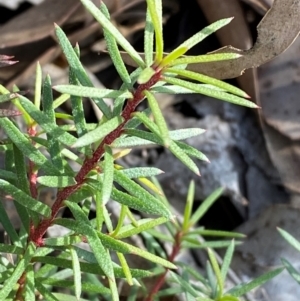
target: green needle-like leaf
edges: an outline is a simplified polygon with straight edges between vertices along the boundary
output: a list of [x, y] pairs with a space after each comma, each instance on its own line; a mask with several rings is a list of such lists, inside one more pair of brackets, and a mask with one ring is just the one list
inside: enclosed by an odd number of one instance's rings
[[82, 287], [81, 283], [82, 283], [81, 277], [81, 273], [79, 259], [77, 254], [73, 247], [70, 247], [70, 251], [72, 260], [72, 266], [74, 279], [74, 283], [75, 295], [77, 299], [78, 300], [79, 300], [81, 295]]
[[77, 184], [76, 183], [75, 179], [73, 177], [65, 176], [41, 176], [37, 178], [37, 181], [41, 184], [47, 187], [54, 187], [61, 188], [73, 185]]
[[24, 256], [18, 263], [10, 277], [5, 281], [0, 291], [0, 300], [6, 300], [6, 298], [9, 294], [15, 287], [15, 286], [25, 270], [30, 261], [33, 256], [35, 251], [35, 246], [31, 243], [30, 243], [24, 255]]
[[59, 172], [49, 161], [42, 153], [33, 146], [30, 142], [19, 130], [9, 119], [5, 118], [0, 118], [0, 125], [5, 131], [8, 136], [21, 151], [22, 153], [38, 166], [42, 169], [49, 174], [59, 174]]
[[219, 188], [216, 190], [206, 198], [203, 202], [194, 213], [191, 218], [189, 222], [190, 224], [190, 226], [194, 226], [195, 224], [199, 222], [199, 221], [202, 217], [217, 199], [221, 196], [223, 192], [223, 188]]
[[224, 286], [221, 272], [215, 255], [213, 251], [212, 250], [208, 248], [208, 255], [214, 272], [217, 280], [218, 285], [217, 292], [218, 290], [218, 295], [217, 299], [221, 299], [220, 298], [223, 294], [223, 290]]
[[153, 114], [154, 118], [159, 130], [160, 134], [165, 146], [168, 147], [170, 143], [170, 140], [169, 133], [167, 125], [157, 101], [154, 96], [150, 92], [146, 91], [144, 92], [148, 100], [149, 105]]
[[104, 272], [106, 276], [114, 280], [114, 274], [112, 265], [112, 261], [109, 255], [103, 245], [101, 240], [98, 238], [96, 230], [92, 228], [88, 219], [78, 204], [68, 201], [65, 202], [70, 209], [76, 220], [76, 221], [69, 220], [65, 220], [66, 226], [70, 229], [80, 234], [85, 235], [90, 245], [90, 246], [94, 253], [98, 263], [101, 268]]
[[[129, 87], [131, 82], [131, 80], [128, 72], [121, 56], [118, 46], [114, 37], [107, 29], [103, 28], [104, 36], [106, 41], [107, 49], [109, 53], [113, 63], [124, 84]], [[110, 20], [109, 12], [106, 6], [102, 4], [101, 6], [100, 4], [100, 11], [105, 15], [108, 20]]]
[[260, 276], [246, 284], [244, 284], [236, 288], [234, 288], [227, 292], [227, 293], [236, 297], [239, 297], [245, 294], [255, 288], [262, 285], [266, 282], [273, 278], [279, 274], [285, 269], [283, 268], [278, 268], [268, 272], [261, 276]]
[[127, 283], [132, 286], [133, 285], [133, 281], [131, 273], [127, 262], [125, 256], [121, 253], [117, 252], [117, 255], [124, 272], [124, 273], [126, 277]]
[[[107, 18], [95, 5], [92, 1], [88, 0], [81, 0], [82, 3], [85, 7], [94, 17], [102, 26], [107, 32], [108, 33], [112, 35], [116, 41], [130, 56], [140, 67], [144, 67], [144, 63], [142, 59], [138, 53], [132, 46], [124, 37], [112, 24]], [[101, 5], [105, 5], [102, 2]]]
[[34, 102], [35, 106], [39, 109], [40, 109], [41, 98], [42, 84], [42, 72], [41, 67], [39, 62], [37, 62], [36, 71], [35, 87]]
[[132, 98], [133, 96], [131, 92], [127, 91], [120, 91], [116, 90], [102, 89], [90, 87], [81, 86], [73, 85], [57, 85], [52, 88], [61, 93], [66, 93], [72, 95], [84, 97], [97, 98], [115, 98], [119, 97]]
[[155, 44], [156, 56], [155, 60], [157, 64], [158, 63], [162, 61], [163, 55], [164, 44], [162, 28], [162, 16], [161, 18], [162, 11], [162, 7], [161, 0], [146, 0], [147, 2], [147, 7], [149, 11], [151, 18], [151, 19], [155, 34]]
[[136, 226], [132, 225], [133, 224], [123, 226], [120, 230], [116, 236], [117, 239], [122, 239], [128, 237], [130, 237], [137, 234], [153, 228], [168, 221], [169, 220], [164, 217], [159, 217], [161, 218], [153, 219], [143, 219], [138, 221]]
[[297, 250], [300, 252], [300, 242], [294, 237], [286, 231], [280, 228], [277, 228], [282, 237], [292, 246]]
[[120, 172], [124, 174], [129, 178], [131, 179], [136, 178], [147, 177], [151, 177], [159, 175], [165, 172], [157, 168], [151, 167], [138, 167], [136, 168], [121, 169]]
[[282, 258], [281, 260], [284, 265], [289, 273], [298, 284], [300, 284], [300, 274], [293, 266], [288, 260]]
[[240, 89], [235, 87], [220, 80], [215, 79], [211, 77], [191, 71], [186, 70], [182, 70], [173, 68], [168, 68], [168, 72], [174, 73], [183, 77], [184, 77], [201, 82], [215, 86], [220, 88], [233, 94], [243, 97], [249, 97], [245, 92]]
[[10, 239], [14, 244], [19, 246], [19, 244], [17, 243], [20, 239], [9, 217], [6, 212], [2, 202], [0, 202], [0, 222], [2, 226], [8, 235]]
[[227, 248], [223, 261], [223, 263], [221, 267], [221, 271], [222, 279], [223, 283], [225, 283], [227, 274], [230, 266], [234, 250], [234, 241], [232, 241], [232, 242], [228, 248]]
[[122, 172], [115, 170], [114, 175], [114, 177], [115, 181], [130, 193], [137, 198], [143, 201], [152, 212], [152, 213], [162, 215], [168, 218], [172, 218], [172, 214], [166, 206], [160, 201], [139, 185], [127, 177]]
[[235, 104], [252, 108], [258, 108], [258, 106], [254, 103], [250, 101], [237, 96], [213, 89], [211, 89], [206, 86], [200, 85], [176, 78], [167, 77], [163, 77], [165, 81], [172, 84], [181, 86], [188, 89], [193, 90], [198, 93], [218, 99], [230, 102]]
[[89, 145], [100, 140], [106, 136], [111, 132], [117, 128], [123, 121], [121, 117], [119, 116], [113, 118], [102, 124], [94, 130], [91, 131], [79, 138], [77, 140], [73, 145], [73, 147], [80, 147], [84, 146]]
[[191, 215], [193, 204], [195, 192], [195, 185], [194, 181], [191, 181], [188, 191], [187, 201], [185, 206], [183, 218], [183, 223], [182, 227], [183, 231], [187, 231], [189, 227], [189, 220]]
[[153, 24], [151, 21], [151, 17], [150, 13], [149, 8], [147, 8], [146, 19], [146, 23], [144, 33], [144, 51], [145, 57], [146, 67], [150, 67], [152, 65], [153, 61], [153, 47], [154, 29]]
[[113, 186], [114, 172], [114, 160], [112, 152], [112, 150], [109, 146], [105, 146], [104, 162], [103, 177], [103, 184], [101, 192], [101, 196], [102, 202], [101, 206], [103, 206], [109, 201]]
[[[93, 87], [93, 85], [82, 65], [79, 59], [77, 54], [65, 34], [60, 27], [55, 24], [55, 29], [56, 35], [59, 41], [59, 43], [65, 56], [70, 66], [70, 67], [74, 72], [80, 83], [85, 86]], [[112, 115], [108, 106], [103, 100], [104, 99], [97, 99], [97, 104], [104, 115], [108, 118]], [[99, 10], [96, 8], [95, 6], [96, 10]]]
[[124, 242], [115, 239], [107, 235], [101, 233], [97, 233], [100, 238], [104, 246], [112, 250], [123, 253], [124, 254], [133, 254], [139, 256], [148, 260], [154, 263], [156, 263], [171, 269], [176, 269], [177, 267], [172, 263], [147, 251], [141, 249]]
[[[43, 111], [52, 122], [54, 124], [56, 124], [55, 112], [53, 106], [53, 97], [52, 93], [51, 80], [49, 74], [44, 81], [43, 90], [43, 102], [42, 100], [43, 107]], [[49, 143], [48, 148], [53, 164], [62, 172], [64, 171], [63, 161], [62, 160], [60, 146], [58, 141], [51, 136], [51, 134], [47, 134], [47, 139]]]
[[233, 18], [224, 18], [226, 19], [222, 19], [215, 22], [206, 27], [199, 32], [194, 35], [190, 38], [177, 47], [177, 48], [186, 47], [189, 49], [196, 45], [207, 37], [215, 32], [219, 29], [225, 26], [230, 23]]
[[50, 217], [51, 213], [51, 210], [49, 206], [38, 201], [34, 199], [13, 185], [4, 180], [0, 179], [0, 189], [7, 193], [8, 194], [20, 204], [26, 208], [30, 209], [32, 211], [36, 212], [45, 216], [46, 217]]
[[26, 268], [26, 276], [25, 295], [25, 300], [31, 301], [35, 301], [36, 300], [35, 289], [35, 284], [34, 269], [32, 264], [28, 264]]
[[[236, 59], [242, 56], [242, 55], [235, 53], [219, 53], [215, 54], [211, 54], [194, 56], [184, 56], [173, 61], [168, 65], [171, 66], [177, 66], [185, 64], [202, 63], [217, 61], [229, 60]], [[170, 71], [166, 68], [166, 72]]]
[[200, 176], [200, 172], [197, 166], [183, 150], [173, 141], [171, 141], [169, 148], [172, 153], [186, 166], [192, 171], [199, 176]]

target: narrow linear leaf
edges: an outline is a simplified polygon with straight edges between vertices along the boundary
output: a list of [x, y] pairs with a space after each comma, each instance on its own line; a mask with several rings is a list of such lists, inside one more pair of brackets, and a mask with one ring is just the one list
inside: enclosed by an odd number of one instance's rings
[[173, 94], [177, 95], [178, 94], [195, 94], [196, 92], [190, 89], [186, 88], [176, 85], [165, 85], [163, 86], [153, 86], [150, 90], [151, 92], [156, 93]]
[[112, 90], [106, 89], [102, 89], [91, 87], [80, 86], [74, 85], [57, 85], [52, 88], [61, 93], [66, 93], [72, 95], [84, 97], [97, 98], [115, 98], [119, 97], [132, 98], [133, 96], [131, 92], [127, 91]]
[[189, 82], [176, 78], [164, 77], [164, 80], [169, 83], [193, 90], [198, 93], [218, 99], [222, 100], [227, 101], [234, 104], [248, 107], [253, 108], [258, 108], [258, 106], [254, 103], [250, 101], [240, 97], [220, 91], [213, 89], [211, 89], [202, 85], [197, 84]]
[[138, 225], [135, 226], [131, 224], [126, 226], [122, 227], [116, 236], [117, 239], [121, 239], [135, 235], [147, 230], [151, 229], [155, 227], [168, 221], [169, 220], [164, 217], [159, 217], [161, 218], [153, 219], [145, 219], [138, 221]]
[[221, 267], [221, 271], [222, 279], [223, 283], [225, 283], [227, 274], [230, 266], [234, 250], [234, 247], [235, 245], [233, 240], [232, 242], [227, 249], [223, 260], [223, 263]]
[[20, 260], [14, 270], [10, 277], [5, 281], [0, 291], [0, 300], [6, 300], [6, 298], [9, 294], [15, 287], [15, 286], [29, 263], [34, 254], [35, 250], [35, 246], [31, 243], [30, 243], [24, 255], [23, 259]]
[[[43, 97], [42, 101], [43, 107], [43, 111], [54, 125], [56, 124], [55, 112], [53, 106], [53, 97], [52, 93], [51, 80], [49, 75], [47, 75], [44, 82], [43, 87]], [[61, 152], [60, 148], [59, 143], [55, 138], [54, 140], [51, 134], [47, 134], [47, 139], [49, 143], [48, 148], [49, 153], [51, 157], [51, 159], [54, 165], [62, 172], [64, 171], [63, 160], [62, 162]]]
[[227, 293], [232, 295], [236, 297], [239, 297], [245, 294], [255, 288], [262, 285], [266, 282], [275, 277], [279, 274], [285, 269], [283, 268], [278, 268], [263, 274], [265, 275], [260, 276], [246, 284], [243, 285], [237, 288], [234, 288], [227, 292]]
[[221, 299], [220, 298], [223, 294], [224, 285], [220, 268], [219, 267], [216, 257], [214, 253], [211, 249], [208, 248], [208, 256], [210, 260], [214, 273], [216, 277], [218, 286], [217, 289], [218, 294], [217, 299]]
[[174, 66], [179, 65], [186, 64], [201, 63], [218, 61], [229, 60], [240, 58], [242, 55], [235, 53], [219, 53], [217, 54], [212, 54], [193, 56], [184, 56], [170, 63], [170, 66]]
[[200, 160], [205, 161], [209, 163], [210, 162], [206, 155], [201, 152], [195, 148], [183, 142], [177, 141], [176, 142], [175, 142], [177, 145], [182, 150], [189, 156], [194, 157]]
[[103, 177], [103, 184], [101, 192], [102, 206], [104, 205], [109, 201], [111, 193], [113, 187], [114, 171], [114, 160], [112, 150], [109, 146], [105, 146], [104, 162]]
[[37, 62], [36, 69], [35, 87], [34, 99], [34, 103], [37, 108], [40, 109], [41, 98], [42, 84], [42, 70], [39, 62]]
[[[70, 289], [74, 289], [75, 287], [73, 282], [68, 280], [63, 280], [54, 278], [41, 278], [41, 277], [37, 279], [45, 285], [49, 285], [62, 288]], [[84, 281], [80, 284], [82, 284], [82, 291], [88, 293], [93, 293], [110, 295], [110, 290], [105, 287], [103, 287], [87, 282]]]
[[162, 61], [163, 55], [164, 42], [163, 39], [162, 27], [161, 20], [162, 22], [161, 13], [161, 1], [146, 0], [147, 2], [147, 7], [149, 11], [155, 34], [155, 46], [156, 54], [155, 61], [158, 63]]
[[182, 47], [186, 47], [189, 49], [190, 49], [197, 44], [203, 40], [207, 37], [215, 32], [219, 29], [225, 26], [230, 23], [233, 18], [226, 18], [217, 21], [211, 24], [204, 28], [199, 32], [194, 35], [190, 38], [177, 47], [178, 48]]
[[188, 190], [187, 201], [185, 207], [183, 217], [183, 221], [182, 228], [185, 233], [188, 229], [189, 227], [189, 221], [191, 214], [194, 200], [195, 190], [195, 182], [193, 181], [191, 181]]
[[206, 198], [203, 202], [194, 213], [191, 218], [190, 221], [190, 225], [192, 226], [196, 224], [207, 211], [216, 200], [221, 196], [223, 192], [223, 188], [219, 188], [216, 190]]
[[[92, 1], [88, 0], [81, 0], [82, 3], [85, 7], [94, 17], [102, 26], [103, 28], [107, 30], [107, 33], [109, 33], [113, 36], [116, 41], [130, 56], [140, 67], [144, 67], [144, 63], [142, 59], [138, 53], [132, 46], [124, 37], [112, 24], [106, 17], [95, 5]], [[101, 5], [105, 5], [102, 2]]]
[[[114, 36], [110, 33], [104, 28], [103, 30], [107, 48], [113, 63], [124, 84], [128, 86], [130, 85], [131, 81], [130, 77], [123, 60], [122, 58], [115, 39]], [[108, 20], [110, 20], [110, 17], [109, 12], [106, 6], [104, 5], [100, 5], [100, 11], [105, 15]]]
[[144, 92], [148, 100], [149, 105], [153, 114], [156, 124], [158, 127], [160, 134], [161, 137], [164, 142], [164, 144], [167, 148], [170, 143], [170, 140], [169, 133], [167, 125], [157, 101], [154, 96], [150, 92], [146, 91]]
[[133, 279], [127, 262], [125, 256], [121, 253], [117, 252], [117, 255], [123, 270], [126, 277], [127, 282], [131, 287], [133, 284]]
[[60, 301], [56, 296], [49, 291], [48, 288], [46, 288], [43, 284], [36, 280], [35, 283], [36, 287], [39, 292], [45, 299], [45, 300], [50, 301]]
[[25, 293], [25, 300], [28, 301], [34, 301], [36, 300], [35, 291], [35, 281], [33, 265], [32, 264], [28, 264], [26, 268], [26, 274]]
[[157, 176], [165, 172], [157, 168], [153, 167], [138, 167], [136, 168], [130, 168], [118, 170], [132, 180], [134, 178], [148, 177]]
[[[36, 256], [31, 260], [34, 262], [38, 262], [67, 269], [72, 269], [72, 261], [70, 260], [56, 257], [44, 256]], [[80, 268], [82, 272], [87, 273], [98, 275], [105, 276], [105, 274], [102, 269], [101, 269], [97, 263], [96, 259], [92, 263], [80, 262]], [[139, 269], [130, 269], [131, 272], [133, 277], [137, 278], [141, 278], [150, 277], [153, 275], [151, 272]], [[114, 273], [117, 278], [124, 278], [125, 276], [123, 269], [118, 267], [114, 267]], [[57, 224], [63, 224], [62, 219], [58, 219], [54, 222]]]
[[113, 118], [102, 124], [94, 130], [91, 131], [79, 138], [77, 140], [73, 145], [73, 147], [80, 147], [84, 146], [89, 145], [100, 140], [106, 136], [111, 132], [117, 128], [123, 121], [123, 119], [119, 116]]
[[0, 222], [5, 231], [6, 231], [12, 242], [13, 243], [17, 245], [18, 240], [19, 242], [19, 237], [16, 231], [14, 226], [13, 226], [11, 221], [7, 214], [3, 205], [3, 202], [0, 202]]
[[24, 254], [24, 249], [16, 246], [14, 245], [9, 245], [0, 243], [0, 252], [14, 254], [20, 255]]
[[73, 247], [70, 247], [70, 251], [72, 260], [72, 267], [74, 279], [74, 283], [75, 295], [78, 301], [80, 298], [82, 290], [81, 279], [81, 273], [79, 259], [77, 254]]
[[277, 228], [282, 237], [292, 246], [297, 250], [300, 252], [300, 242], [290, 234], [286, 231], [278, 227], [279, 228]]
[[68, 224], [68, 228], [78, 233], [86, 236], [91, 248], [93, 251], [99, 265], [104, 272], [106, 276], [114, 280], [114, 274], [112, 265], [112, 261], [109, 255], [103, 245], [101, 240], [98, 238], [96, 230], [92, 228], [88, 219], [78, 204], [69, 201], [65, 201], [66, 204], [70, 209], [76, 220], [75, 222], [70, 220]]
[[197, 175], [200, 176], [200, 172], [197, 166], [183, 150], [173, 141], [170, 144], [169, 149], [173, 154], [176, 157], [186, 166]]
[[[68, 62], [70, 67], [76, 74], [76, 76], [81, 84], [85, 86], [93, 87], [93, 85], [81, 63], [79, 59], [77, 54], [65, 34], [60, 27], [55, 24], [55, 32], [58, 39], [63, 52]], [[108, 106], [103, 100], [104, 99], [97, 99], [97, 104], [104, 115], [108, 118], [111, 116], [111, 112]], [[97, 7], [96, 10], [98, 10]]]
[[74, 185], [76, 184], [76, 180], [72, 177], [68, 176], [39, 176], [37, 179], [38, 183], [39, 183], [47, 187], [54, 187], [61, 188], [69, 186]]
[[289, 261], [283, 258], [281, 260], [284, 265], [289, 273], [293, 278], [294, 280], [298, 282], [299, 285], [300, 283], [300, 274], [292, 265]]
[[192, 287], [190, 283], [186, 281], [179, 275], [178, 275], [171, 271], [169, 271], [170, 274], [172, 278], [173, 279], [186, 291], [194, 297], [194, 298], [198, 296], [198, 292]]
[[147, 8], [146, 19], [146, 21], [144, 33], [144, 46], [145, 62], [147, 67], [149, 67], [152, 65], [153, 61], [153, 48], [154, 42], [153, 44], [154, 38], [154, 29], [153, 24], [151, 20], [151, 16], [150, 13], [149, 8]]
[[229, 84], [217, 79], [198, 73], [192, 71], [176, 69], [174, 68], [170, 68], [169, 67], [168, 72], [174, 73], [181, 76], [189, 79], [196, 80], [203, 83], [212, 85], [220, 88], [233, 94], [243, 97], [249, 98], [249, 95], [242, 90]]
[[15, 168], [17, 176], [17, 181], [16, 183], [19, 189], [23, 191], [25, 193], [29, 195], [30, 195], [29, 183], [28, 180], [27, 171], [27, 167], [25, 163], [25, 159], [22, 152], [19, 149], [14, 143], [13, 145], [13, 149], [15, 164]]
[[36, 122], [46, 133], [51, 134], [52, 138], [52, 139], [56, 139], [62, 143], [63, 143], [69, 146], [75, 143], [76, 139], [75, 137], [68, 133], [64, 131], [53, 122], [47, 115], [36, 108], [27, 98], [20, 96], [20, 102], [23, 107], [33, 120], [37, 121]]
[[32, 146], [30, 142], [19, 130], [9, 119], [5, 118], [0, 118], [0, 127], [2, 127], [5, 131], [8, 136], [21, 151], [27, 157], [38, 166], [42, 169], [49, 174], [59, 174], [59, 172], [49, 161], [44, 155], [33, 146]]
[[186, 47], [180, 47], [173, 50], [173, 51], [165, 56], [159, 65], [160, 67], [164, 67], [170, 65], [172, 65], [173, 61], [176, 61], [177, 58], [181, 56], [185, 53], [187, 52], [188, 48]]
[[194, 236], [195, 234], [203, 236], [208, 236], [221, 237], [240, 238], [245, 238], [246, 236], [245, 234], [234, 232], [225, 231], [213, 230], [204, 229], [202, 226], [201, 228], [197, 228], [193, 230], [192, 230], [185, 234], [187, 236]]
[[174, 265], [174, 264], [162, 258], [150, 253], [149, 252], [136, 247], [121, 241], [115, 239], [107, 235], [98, 232], [98, 236], [99, 236], [104, 246], [112, 250], [125, 254], [133, 254], [139, 256], [148, 260], [154, 263], [160, 264], [161, 265], [167, 268], [174, 269], [178, 268]]
[[26, 208], [30, 209], [30, 210], [38, 213], [41, 214], [46, 217], [50, 217], [51, 213], [51, 208], [47, 205], [40, 202], [34, 199], [13, 185], [4, 180], [0, 179], [0, 189], [7, 193], [8, 194], [20, 204]]
[[115, 181], [134, 196], [138, 198], [144, 202], [147, 203], [152, 212], [163, 216], [167, 218], [172, 218], [172, 214], [166, 206], [142, 187], [127, 177], [119, 171], [115, 170], [114, 177]]
[[[74, 119], [74, 128], [75, 128], [78, 135], [78, 137], [80, 137], [86, 133], [87, 133], [87, 131], [84, 112], [83, 101], [81, 97], [72, 95], [71, 94], [70, 98], [72, 110], [72, 115]], [[69, 83], [72, 85], [80, 85], [79, 81], [76, 76], [76, 72], [71, 68], [69, 70]]]

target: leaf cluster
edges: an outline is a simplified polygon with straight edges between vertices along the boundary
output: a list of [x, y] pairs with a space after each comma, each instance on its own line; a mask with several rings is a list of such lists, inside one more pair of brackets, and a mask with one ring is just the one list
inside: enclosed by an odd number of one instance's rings
[[[80, 0], [86, 8], [102, 26], [109, 54], [123, 83], [119, 90], [99, 89], [94, 87], [79, 59], [80, 51], [78, 45], [73, 47], [60, 27], [55, 27], [56, 36], [69, 65], [69, 83], [52, 87], [50, 75], [43, 78], [40, 64], [37, 65], [34, 100], [28, 99], [16, 86], [11, 93], [1, 85], [0, 90], [3, 95], [0, 101], [10, 101], [15, 105], [27, 128], [24, 133], [5, 111], [0, 124], [8, 137], [0, 147], [6, 161], [0, 172], [0, 188], [3, 196], [13, 202], [21, 222], [21, 228], [16, 230], [9, 218], [4, 205], [0, 203], [0, 221], [7, 235], [7, 242], [0, 245], [1, 256], [0, 300], [75, 300], [91, 300], [92, 296], [102, 296], [115, 301], [119, 300], [118, 282], [121, 278], [134, 288], [143, 287], [142, 278], [161, 274], [152, 270], [131, 268], [126, 255], [130, 254], [146, 259], [162, 271], [176, 270], [175, 255], [183, 248], [208, 248], [207, 279], [184, 265], [182, 274], [170, 272], [172, 279], [186, 295], [188, 299], [234, 301], [245, 292], [279, 272], [274, 272], [257, 281], [224, 293], [224, 284], [235, 244], [230, 241], [199, 242], [197, 237], [208, 235], [240, 238], [239, 234], [207, 230], [196, 226], [199, 220], [220, 194], [221, 190], [216, 191], [192, 215], [193, 183], [190, 188], [183, 223], [176, 222], [167, 201], [162, 197], [162, 192], [153, 178], [163, 172], [156, 168], [126, 168], [115, 161], [128, 154], [132, 148], [149, 144], [161, 145], [169, 149], [174, 156], [196, 174], [200, 174], [195, 159], [208, 161], [205, 155], [181, 140], [202, 134], [204, 130], [198, 128], [169, 131], [156, 97], [156, 93], [199, 93], [237, 104], [256, 108], [243, 91], [228, 84], [201, 74], [185, 70], [187, 65], [199, 62], [234, 59], [240, 56], [235, 54], [212, 54], [200, 56], [183, 56], [188, 50], [218, 29], [229, 23], [231, 19], [220, 20], [205, 28], [179, 46], [166, 56], [163, 55], [162, 20], [162, 4], [160, 0], [147, 0], [147, 13], [145, 33], [145, 61], [111, 22], [108, 10], [103, 2], [97, 7], [89, 0]], [[89, 97], [104, 115], [98, 124], [88, 124], [84, 118], [83, 101]], [[130, 75], [120, 55], [119, 46], [140, 66]], [[164, 253], [159, 246], [154, 248], [155, 239], [165, 239], [174, 243], [175, 252], [170, 256]], [[46, 237], [47, 230], [56, 224], [67, 229], [67, 233], [58, 237]], [[46, 189], [52, 189], [56, 196], [52, 206], [41, 202], [41, 194]], [[117, 202], [121, 207], [117, 222], [112, 219], [107, 206], [109, 202]], [[135, 246], [129, 239], [135, 235], [145, 235], [148, 244], [146, 249]], [[223, 263], [220, 267], [211, 248], [228, 247]], [[73, 114], [60, 113], [56, 109], [69, 99]], [[59, 217], [58, 213], [65, 206], [71, 211], [73, 218]], [[154, 228], [164, 223], [170, 235], [166, 237]], [[137, 106], [146, 99], [150, 108], [144, 111], [138, 111]], [[114, 99], [113, 106], [109, 107], [103, 99], [107, 97]], [[199, 285], [189, 284], [190, 277], [199, 280]], [[153, 298], [167, 293], [152, 291]], [[53, 89], [62, 94], [54, 99]], [[68, 120], [68, 124], [60, 125], [59, 119]], [[96, 218], [90, 218], [90, 213], [95, 208]], [[138, 211], [141, 215], [137, 219], [132, 210]], [[57, 293], [58, 288], [63, 288], [63, 293]]]

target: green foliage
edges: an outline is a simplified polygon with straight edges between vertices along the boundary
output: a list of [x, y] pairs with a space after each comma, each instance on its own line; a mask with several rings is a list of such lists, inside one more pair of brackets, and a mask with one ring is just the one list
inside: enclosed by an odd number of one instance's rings
[[[240, 55], [216, 54], [192, 57], [184, 56], [186, 51], [220, 28], [229, 23], [231, 19], [220, 20], [202, 30], [164, 57], [162, 26], [162, 0], [147, 1], [147, 12], [145, 32], [145, 61], [110, 21], [109, 13], [104, 3], [100, 3], [100, 9], [90, 0], [80, 1], [102, 26], [109, 54], [123, 83], [119, 90], [99, 89], [94, 87], [79, 59], [79, 46], [73, 47], [62, 30], [56, 25], [55, 31], [58, 41], [69, 64], [69, 83], [51, 87], [51, 77], [42, 78], [41, 66], [37, 65], [34, 100], [30, 100], [20, 93], [12, 93], [0, 86], [0, 102], [11, 101], [19, 110], [0, 112], [0, 125], [8, 137], [3, 149], [6, 167], [0, 170], [0, 188], [5, 198], [13, 200], [22, 224], [20, 230], [14, 228], [2, 203], [0, 203], [0, 221], [8, 237], [8, 242], [0, 245], [1, 257], [0, 300], [89, 300], [95, 295], [103, 299], [117, 301], [119, 297], [118, 284], [122, 279], [132, 287], [128, 300], [134, 300], [141, 291], [149, 301], [162, 296], [184, 293], [187, 300], [237, 301], [240, 296], [279, 273], [281, 268], [266, 274], [251, 282], [225, 291], [225, 283], [236, 242], [222, 238], [243, 238], [242, 234], [204, 229], [198, 225], [202, 217], [222, 193], [222, 189], [218, 189], [202, 203], [196, 211], [192, 212], [195, 187], [193, 181], [189, 189], [183, 222], [179, 224], [154, 177], [163, 172], [159, 169], [147, 167], [139, 168], [124, 168], [116, 163], [117, 158], [124, 156], [134, 147], [149, 144], [163, 145], [188, 168], [199, 176], [199, 169], [193, 158], [208, 161], [207, 157], [198, 150], [181, 141], [201, 134], [205, 131], [197, 128], [169, 131], [155, 93], [200, 93], [237, 104], [255, 108], [255, 104], [247, 100], [248, 96], [241, 90], [223, 82], [185, 69], [188, 64], [204, 61], [236, 59]], [[207, 275], [203, 276], [185, 264], [176, 262], [176, 257], [183, 248], [207, 248], [209, 260], [207, 264]], [[88, 124], [84, 118], [83, 103], [85, 97], [91, 98], [104, 115], [98, 124]], [[127, 254], [145, 259], [153, 265], [151, 269], [133, 269]], [[130, 75], [127, 70], [119, 50], [119, 45], [140, 67]], [[39, 201], [43, 190], [55, 188], [56, 197], [51, 207]], [[46, 231], [52, 225], [59, 225], [68, 230], [67, 234], [53, 238], [45, 238]], [[111, 218], [108, 207], [109, 202], [116, 202], [121, 207], [117, 223]], [[27, 130], [24, 134], [14, 122], [6, 117], [22, 114]], [[143, 278], [155, 276], [161, 280], [149, 293], [143, 283]], [[56, 112], [57, 108], [70, 97], [72, 116]], [[227, 251], [221, 266], [214, 251], [214, 247], [226, 247]], [[131, 240], [137, 234], [145, 238], [147, 250], [133, 244]], [[71, 212], [74, 218], [58, 218], [58, 212], [66, 206]], [[136, 107], [147, 98], [150, 107], [142, 112], [136, 112]], [[173, 252], [168, 255], [162, 247], [165, 241], [173, 244]], [[132, 209], [151, 216], [138, 219], [132, 214]], [[68, 119], [72, 123], [63, 126], [57, 125], [57, 118]], [[112, 109], [103, 101], [105, 97], [114, 98]], [[89, 219], [94, 203], [96, 210], [96, 219]], [[221, 237], [219, 240], [204, 241], [205, 236]], [[54, 100], [52, 88], [63, 94]], [[161, 288], [165, 282], [173, 285], [168, 288]], [[79, 165], [79, 170], [73, 169], [73, 161]], [[144, 124], [145, 130], [138, 129], [139, 124]], [[76, 130], [76, 138], [71, 132]]]

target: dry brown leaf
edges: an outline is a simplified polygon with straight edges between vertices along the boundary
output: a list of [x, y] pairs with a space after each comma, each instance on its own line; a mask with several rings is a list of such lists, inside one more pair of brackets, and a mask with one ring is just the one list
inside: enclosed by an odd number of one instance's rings
[[[238, 53], [244, 55], [238, 59], [232, 60], [206, 63], [190, 64], [187, 69], [194, 71], [219, 79], [234, 78], [240, 76], [245, 69], [254, 68], [259, 66], [269, 61], [287, 49], [294, 41], [299, 34], [300, 30], [300, 0], [276, 0], [271, 8], [264, 17], [257, 28], [258, 32], [258, 37], [254, 46], [254, 47], [249, 50], [242, 50], [230, 46], [224, 47], [212, 53]], [[123, 58], [126, 63], [134, 67], [135, 65], [132, 60], [127, 54], [123, 54]]]
[[244, 2], [253, 7], [256, 11], [262, 15], [264, 15], [270, 7], [272, 4], [273, 0], [241, 0]]
[[[232, 45], [241, 49], [250, 49], [253, 45], [252, 36], [245, 18], [243, 9], [242, 9], [240, 0], [223, 1], [215, 0], [197, 0], [205, 16], [209, 23], [211, 23], [224, 18], [235, 16], [231, 23], [216, 32], [216, 35], [222, 46], [228, 45]], [[258, 93], [257, 88], [257, 76], [255, 68], [250, 70], [246, 70], [244, 74], [237, 79], [240, 87], [256, 101]]]
[[63, 24], [78, 8], [80, 5], [80, 1], [68, 0], [46, 0], [39, 5], [35, 6], [14, 18], [0, 27], [1, 44], [1, 48], [14, 46], [39, 40], [47, 36], [54, 31], [53, 23], [55, 22], [59, 25]]

